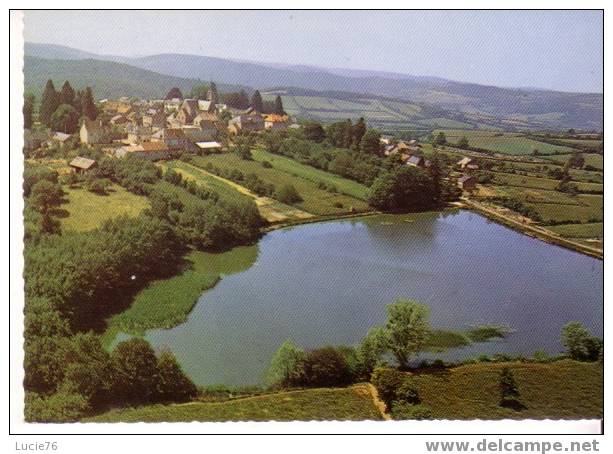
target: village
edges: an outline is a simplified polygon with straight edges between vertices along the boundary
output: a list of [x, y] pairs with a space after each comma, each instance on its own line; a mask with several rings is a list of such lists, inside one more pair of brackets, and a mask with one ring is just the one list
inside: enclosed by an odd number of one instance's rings
[[[72, 143], [100, 150], [108, 157], [123, 158], [131, 156], [151, 161], [159, 161], [175, 159], [186, 153], [200, 155], [229, 151], [236, 136], [254, 136], [267, 131], [278, 132], [302, 128], [296, 118], [289, 116], [280, 108], [278, 112], [264, 113], [252, 106], [244, 109], [235, 108], [220, 102], [215, 86], [212, 82], [206, 93], [206, 99], [171, 97], [182, 92], [176, 87], [170, 90], [166, 98], [149, 100], [124, 96], [117, 99], [102, 99], [97, 102], [97, 115], [94, 120], [83, 115], [80, 128], [73, 135], [66, 132], [40, 129], [33, 131], [26, 128], [24, 150], [28, 152]], [[400, 141], [390, 135], [380, 135], [379, 154], [382, 158], [394, 156], [400, 164], [426, 169], [432, 164], [422, 153], [422, 146], [417, 139]], [[82, 156], [77, 156], [69, 162], [69, 167], [80, 174], [96, 167], [96, 160]], [[469, 174], [462, 173], [457, 176], [457, 186], [464, 191], [475, 191], [476, 179]], [[479, 168], [470, 157], [462, 157], [455, 167], [458, 171], [469, 172]], [[276, 102], [282, 106], [280, 99]]]

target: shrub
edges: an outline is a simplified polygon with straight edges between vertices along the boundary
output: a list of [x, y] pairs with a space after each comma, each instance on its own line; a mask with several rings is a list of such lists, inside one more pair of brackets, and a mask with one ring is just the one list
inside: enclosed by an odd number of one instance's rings
[[407, 420], [412, 419], [417, 420], [432, 419], [432, 412], [431, 408], [425, 405], [413, 405], [403, 401], [394, 401], [391, 408], [391, 414], [394, 420]]
[[261, 167], [268, 168], [273, 168], [272, 164], [269, 161], [265, 160], [263, 161], [262, 161], [261, 165], [263, 166]]
[[373, 371], [371, 378], [371, 382], [375, 387], [379, 395], [380, 399], [384, 401], [389, 410], [393, 401], [396, 400], [396, 395], [398, 388], [404, 383], [405, 374], [394, 369], [388, 368], [378, 368]]
[[405, 402], [409, 404], [416, 405], [421, 403], [418, 391], [415, 386], [411, 379], [405, 379], [403, 383], [400, 385], [396, 391], [396, 401], [400, 401]]
[[500, 376], [500, 383], [499, 383], [501, 395], [500, 405], [504, 407], [516, 410], [520, 410], [524, 408], [519, 399], [519, 390], [512, 371], [506, 367], [502, 369]]
[[278, 189], [275, 193], [275, 198], [283, 203], [290, 204], [299, 202], [303, 200], [299, 194], [294, 186], [290, 184], [285, 184]]
[[87, 413], [89, 409], [89, 405], [86, 398], [78, 394], [71, 394], [59, 392], [45, 398], [35, 393], [26, 393], [24, 415], [27, 422], [73, 422], [78, 420]]
[[108, 188], [110, 185], [110, 180], [106, 179], [92, 179], [87, 182], [87, 189], [91, 192], [101, 195], [106, 195]]
[[334, 386], [344, 386], [352, 382], [352, 374], [346, 357], [343, 352], [336, 348], [329, 346], [314, 350], [308, 353], [305, 358], [300, 361], [300, 365], [304, 375], [303, 382], [305, 386], [323, 387]]

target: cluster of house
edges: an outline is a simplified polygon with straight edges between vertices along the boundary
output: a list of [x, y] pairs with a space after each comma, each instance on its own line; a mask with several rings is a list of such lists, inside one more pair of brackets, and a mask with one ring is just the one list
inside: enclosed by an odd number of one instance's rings
[[81, 144], [92, 145], [103, 145], [106, 153], [120, 158], [132, 155], [151, 160], [165, 159], [179, 152], [210, 152], [222, 150], [220, 138], [225, 135], [239, 134], [245, 132], [260, 132], [266, 130], [282, 130], [293, 126], [292, 120], [288, 115], [262, 114], [251, 109], [245, 110], [238, 110], [217, 102], [215, 95], [210, 90], [207, 99], [133, 100], [127, 98], [100, 101], [101, 115], [94, 121], [85, 119], [79, 131]]
[[401, 162], [409, 166], [425, 168], [430, 167], [431, 162], [418, 154], [414, 154], [420, 152], [421, 147], [417, 140], [414, 139], [407, 142], [402, 141], [395, 143], [390, 143], [389, 139], [384, 136], [381, 140], [383, 148], [383, 154], [386, 156], [398, 156]]
[[[421, 145], [414, 139], [407, 142], [403, 141], [392, 143], [389, 137], [381, 137], [381, 143], [384, 156], [398, 156], [401, 162], [406, 165], [423, 168], [427, 168], [431, 166], [431, 162], [420, 154]], [[465, 157], [456, 163], [456, 167], [463, 173], [458, 178], [457, 183], [459, 188], [465, 191], [475, 191], [477, 182], [476, 177], [464, 172], [468, 172], [479, 169], [478, 165], [471, 157]]]

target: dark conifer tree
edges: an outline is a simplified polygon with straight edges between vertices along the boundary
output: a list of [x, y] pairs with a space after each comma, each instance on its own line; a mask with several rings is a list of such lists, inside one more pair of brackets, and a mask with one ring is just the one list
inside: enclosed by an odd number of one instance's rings
[[95, 120], [97, 116], [97, 109], [93, 97], [92, 91], [90, 87], [86, 87], [85, 91], [82, 98], [82, 114], [87, 117], [91, 120]]
[[275, 97], [274, 108], [274, 113], [278, 115], [285, 115], [285, 111], [284, 111], [281, 97], [278, 94], [276, 98]]
[[181, 90], [177, 87], [173, 87], [167, 94], [165, 98], [166, 99], [168, 100], [177, 98], [179, 99], [183, 99], [183, 96]]
[[263, 112], [263, 101], [260, 93], [257, 89], [252, 96], [250, 106], [257, 112]]
[[60, 92], [60, 104], [65, 104], [73, 106], [75, 97], [75, 92], [68, 81], [65, 81]]
[[59, 95], [55, 89], [53, 82], [50, 78], [46, 84], [41, 100], [40, 112], [39, 113], [39, 118], [42, 123], [48, 126], [50, 125], [51, 116], [55, 111], [59, 105]]

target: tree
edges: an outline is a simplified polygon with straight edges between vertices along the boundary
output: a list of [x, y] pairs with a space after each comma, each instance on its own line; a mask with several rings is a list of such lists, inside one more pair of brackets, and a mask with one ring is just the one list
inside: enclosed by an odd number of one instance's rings
[[446, 135], [442, 131], [438, 133], [434, 140], [434, 144], [437, 145], [441, 146], [446, 144], [447, 142]]
[[330, 346], [310, 351], [300, 362], [304, 376], [304, 385], [309, 386], [321, 387], [338, 386], [344, 386], [350, 384], [353, 378], [345, 357], [338, 349]]
[[31, 422], [74, 422], [79, 420], [89, 409], [87, 399], [80, 395], [76, 394], [69, 394], [62, 392], [56, 393], [48, 397], [44, 397], [36, 393], [28, 392], [26, 395], [24, 413], [26, 421]]
[[[460, 148], [465, 149], [469, 148], [469, 142], [466, 136], [462, 136], [460, 140], [458, 141], [457, 146]], [[446, 142], [446, 139], [445, 140]]]
[[91, 120], [96, 120], [98, 113], [97, 108], [95, 104], [92, 91], [90, 87], [86, 87], [81, 99], [82, 105], [82, 110], [81, 112], [83, 116], [85, 116]]
[[577, 168], [579, 169], [584, 168], [583, 167], [585, 163], [585, 159], [582, 153], [578, 152], [572, 154], [569, 158], [568, 163], [568, 167]]
[[173, 354], [169, 352], [162, 352], [158, 360], [157, 372], [158, 376], [157, 391], [157, 399], [163, 402], [185, 402], [190, 400], [198, 394], [198, 389], [188, 376], [186, 376]]
[[579, 322], [570, 322], [562, 328], [562, 344], [567, 348], [567, 353], [572, 359], [580, 361], [593, 361], [597, 360], [603, 345], [601, 340], [592, 336], [585, 326]]
[[23, 113], [24, 129], [31, 129], [33, 124], [33, 116], [35, 100], [35, 96], [29, 92], [24, 95], [24, 103], [22, 111]]
[[115, 377], [113, 391], [119, 400], [129, 403], [149, 403], [154, 401], [157, 393], [158, 375], [158, 361], [152, 348], [144, 339], [135, 338], [119, 343], [111, 355]]
[[259, 90], [255, 90], [251, 98], [250, 106], [257, 112], [263, 112], [263, 101], [260, 93]]
[[374, 129], [368, 129], [364, 134], [359, 143], [359, 147], [362, 152], [372, 154], [378, 154], [381, 148], [380, 141], [381, 136], [379, 131]]
[[389, 341], [386, 330], [381, 327], [374, 327], [369, 330], [367, 334], [362, 340], [359, 346], [358, 351], [362, 367], [362, 372], [364, 376], [369, 376], [381, 360], [382, 355], [388, 350]]
[[363, 117], [360, 117], [356, 123], [353, 127], [352, 131], [353, 139], [353, 145], [357, 147], [359, 146], [362, 139], [367, 130], [365, 121]]
[[501, 406], [518, 410], [525, 408], [519, 399], [520, 394], [518, 386], [515, 380], [513, 372], [508, 367], [504, 367], [501, 371], [499, 385], [501, 398], [500, 403]]
[[279, 201], [286, 204], [291, 204], [299, 202], [303, 200], [302, 198], [296, 189], [292, 184], [288, 183], [281, 186], [275, 193], [275, 198]]
[[41, 103], [39, 113], [39, 120], [45, 125], [49, 126], [51, 121], [51, 117], [59, 105], [60, 104], [59, 95], [55, 89], [53, 82], [50, 78], [46, 84], [44, 91], [41, 98]]
[[434, 205], [436, 201], [436, 195], [434, 191], [432, 178], [424, 171], [416, 167], [408, 166], [402, 166], [393, 169], [378, 176], [370, 187], [368, 201], [370, 205], [378, 209], [392, 211], [396, 210], [417, 209], [421, 209]]
[[281, 96], [277, 95], [274, 102], [274, 108], [273, 112], [278, 115], [285, 115], [285, 113], [282, 102]]
[[60, 184], [56, 182], [55, 183], [45, 179], [39, 181], [32, 186], [30, 194], [28, 198], [28, 205], [41, 214], [47, 214], [55, 207], [59, 206], [62, 202], [62, 198], [64, 194]]
[[75, 97], [75, 92], [68, 81], [65, 81], [61, 89], [59, 97], [60, 101], [60, 104], [67, 104], [73, 106]]
[[178, 87], [174, 87], [166, 94], [165, 98], [166, 100], [175, 99], [183, 99], [183, 95], [181, 91]]
[[401, 369], [406, 369], [409, 361], [412, 356], [416, 354], [425, 346], [430, 335], [431, 330], [428, 322], [429, 314], [428, 307], [412, 300], [404, 300], [400, 299], [387, 306], [388, 316], [386, 327], [389, 339], [389, 347], [398, 362]]
[[219, 96], [218, 91], [216, 85], [212, 80], [209, 85], [208, 96], [208, 100], [213, 104], [217, 104], [219, 101]]
[[300, 365], [305, 356], [305, 352], [299, 348], [291, 341], [287, 340], [282, 344], [273, 357], [267, 372], [267, 382], [272, 385], [277, 385], [282, 387], [286, 387], [299, 382], [302, 378], [302, 372]]
[[206, 100], [208, 95], [209, 89], [209, 85], [207, 84], [198, 84], [193, 87], [190, 93], [190, 98], [195, 99], [202, 100]]
[[61, 104], [51, 116], [50, 124], [51, 130], [62, 132], [68, 134], [72, 134], [76, 132], [78, 128], [79, 118], [79, 114], [72, 105], [66, 104]]
[[324, 129], [321, 124], [311, 121], [309, 121], [304, 123], [302, 127], [303, 132], [306, 139], [319, 143], [321, 143], [326, 137], [326, 133]]

